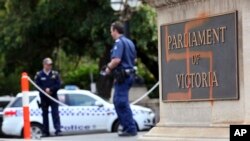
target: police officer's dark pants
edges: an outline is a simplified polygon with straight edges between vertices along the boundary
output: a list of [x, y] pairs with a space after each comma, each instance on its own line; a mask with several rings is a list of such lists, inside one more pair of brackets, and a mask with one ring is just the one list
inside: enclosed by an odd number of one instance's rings
[[124, 82], [122, 83], [115, 83], [115, 89], [114, 98], [113, 100], [116, 112], [118, 116], [118, 118], [120, 122], [123, 127], [123, 131], [130, 133], [136, 133], [137, 131], [136, 124], [135, 126], [135, 122], [133, 119], [133, 115], [130, 106], [129, 102], [129, 98], [128, 94], [133, 82], [133, 76], [126, 78]]
[[42, 107], [43, 124], [43, 133], [48, 134], [49, 134], [49, 112], [48, 110], [50, 105], [51, 107], [51, 111], [53, 122], [54, 127], [56, 131], [56, 132], [60, 132], [61, 131], [60, 128], [60, 120], [59, 115], [58, 104], [48, 99], [45, 100], [47, 101], [43, 100], [41, 101]]

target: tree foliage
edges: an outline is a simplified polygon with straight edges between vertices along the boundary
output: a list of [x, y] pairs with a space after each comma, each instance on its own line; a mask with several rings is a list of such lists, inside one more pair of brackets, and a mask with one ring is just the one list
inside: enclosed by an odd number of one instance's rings
[[92, 1], [84, 0], [76, 0], [72, 1], [64, 0], [21, 0], [23, 1], [15, 0], [8, 0], [4, 3], [6, 13], [3, 18], [1, 36], [3, 43], [2, 51], [3, 49], [6, 53], [6, 74], [14, 72], [16, 68], [23, 67], [22, 69], [32, 73], [34, 73], [40, 66], [41, 59], [47, 56], [53, 56], [53, 58], [57, 58], [57, 53], [54, 51], [58, 48], [62, 48], [68, 55], [80, 56], [89, 55], [96, 59], [101, 53], [102, 49], [105, 45], [111, 43], [108, 36], [110, 23], [115, 19], [113, 12], [109, 5], [108, 1], [90, 0]]
[[[110, 6], [110, 0], [0, 0], [0, 45], [1, 63], [0, 68], [2, 71], [0, 77], [10, 78], [12, 83], [14, 78], [23, 71], [27, 71], [32, 77], [41, 67], [41, 60], [46, 57], [52, 57], [55, 61], [55, 67], [61, 71], [63, 79], [69, 83], [73, 83], [84, 86], [88, 81], [81, 79], [87, 79], [86, 72], [91, 71], [88, 66], [89, 62], [98, 63], [99, 68], [109, 61], [109, 57], [113, 42], [110, 36], [110, 24], [114, 21], [118, 19], [118, 15], [114, 13]], [[130, 21], [130, 27], [131, 38], [137, 43], [138, 56], [142, 62], [146, 67], [153, 74], [150, 78], [153, 82], [157, 80], [158, 76], [158, 69], [156, 69], [157, 61], [157, 45], [155, 17], [156, 17], [154, 10], [147, 5], [143, 5], [135, 12]], [[109, 98], [110, 90], [112, 84], [112, 78], [99, 78], [98, 85], [99, 91], [103, 97]], [[3, 89], [3, 82], [0, 82], [0, 89]], [[82, 61], [87, 59], [92, 60], [88, 62]], [[99, 71], [95, 66], [95, 72]], [[62, 51], [65, 57], [62, 58]], [[20, 79], [16, 77], [16, 82]], [[83, 77], [80, 73], [85, 74]]]

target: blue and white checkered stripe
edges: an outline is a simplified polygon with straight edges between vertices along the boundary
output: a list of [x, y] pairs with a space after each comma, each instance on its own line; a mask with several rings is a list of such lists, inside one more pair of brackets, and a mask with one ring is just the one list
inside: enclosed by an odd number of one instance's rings
[[[115, 109], [113, 108], [79, 108], [64, 108], [64, 107], [59, 109], [60, 116], [115, 116], [116, 114]], [[40, 109], [30, 109], [30, 115], [33, 116], [42, 116], [42, 110]], [[21, 110], [17, 110], [16, 116], [21, 116], [23, 115], [23, 111]], [[134, 110], [132, 110], [134, 116], [135, 115], [141, 113], [142, 113], [142, 111]], [[51, 113], [51, 111], [48, 112]]]

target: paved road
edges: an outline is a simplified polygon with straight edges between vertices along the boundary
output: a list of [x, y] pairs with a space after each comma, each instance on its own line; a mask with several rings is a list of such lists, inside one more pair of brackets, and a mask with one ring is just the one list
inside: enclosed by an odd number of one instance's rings
[[[139, 136], [141, 136], [147, 132], [139, 132], [138, 136], [132, 137], [118, 137], [117, 133], [103, 133], [93, 134], [75, 135], [69, 135], [58, 137], [52, 137], [42, 138], [41, 141], [136, 141]], [[0, 137], [0, 141], [17, 141], [21, 140], [23, 141], [23, 139], [1, 139]]]

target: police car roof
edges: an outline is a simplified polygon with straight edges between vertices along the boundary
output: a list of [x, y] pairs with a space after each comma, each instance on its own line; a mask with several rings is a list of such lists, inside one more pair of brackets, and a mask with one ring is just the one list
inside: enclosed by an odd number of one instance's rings
[[[39, 94], [39, 92], [37, 91], [29, 91], [26, 93], [30, 96], [35, 96]], [[21, 92], [16, 95], [18, 96], [22, 96], [24, 94]]]
[[88, 90], [76, 89], [78, 90], [70, 90], [60, 89], [58, 92], [59, 96], [61, 94], [81, 94], [88, 95], [99, 100], [104, 101], [105, 101], [105, 100], [95, 94]]
[[7, 96], [0, 96], [0, 101], [9, 101], [15, 98], [16, 97], [5, 95]]
[[[91, 92], [87, 90], [82, 90], [80, 89], [72, 90], [61, 89], [56, 93], [61, 94], [69, 93], [72, 94], [93, 94]], [[39, 95], [39, 92], [37, 91], [29, 91], [27, 94], [30, 96], [35, 96]], [[18, 98], [20, 96], [22, 96], [22, 92], [21, 92], [17, 94]]]
[[78, 94], [80, 93], [83, 94], [81, 93], [86, 94], [92, 94], [90, 91], [86, 90], [77, 89], [75, 90], [71, 90], [61, 89], [56, 93], [61, 94], [69, 93], [74, 94]]

